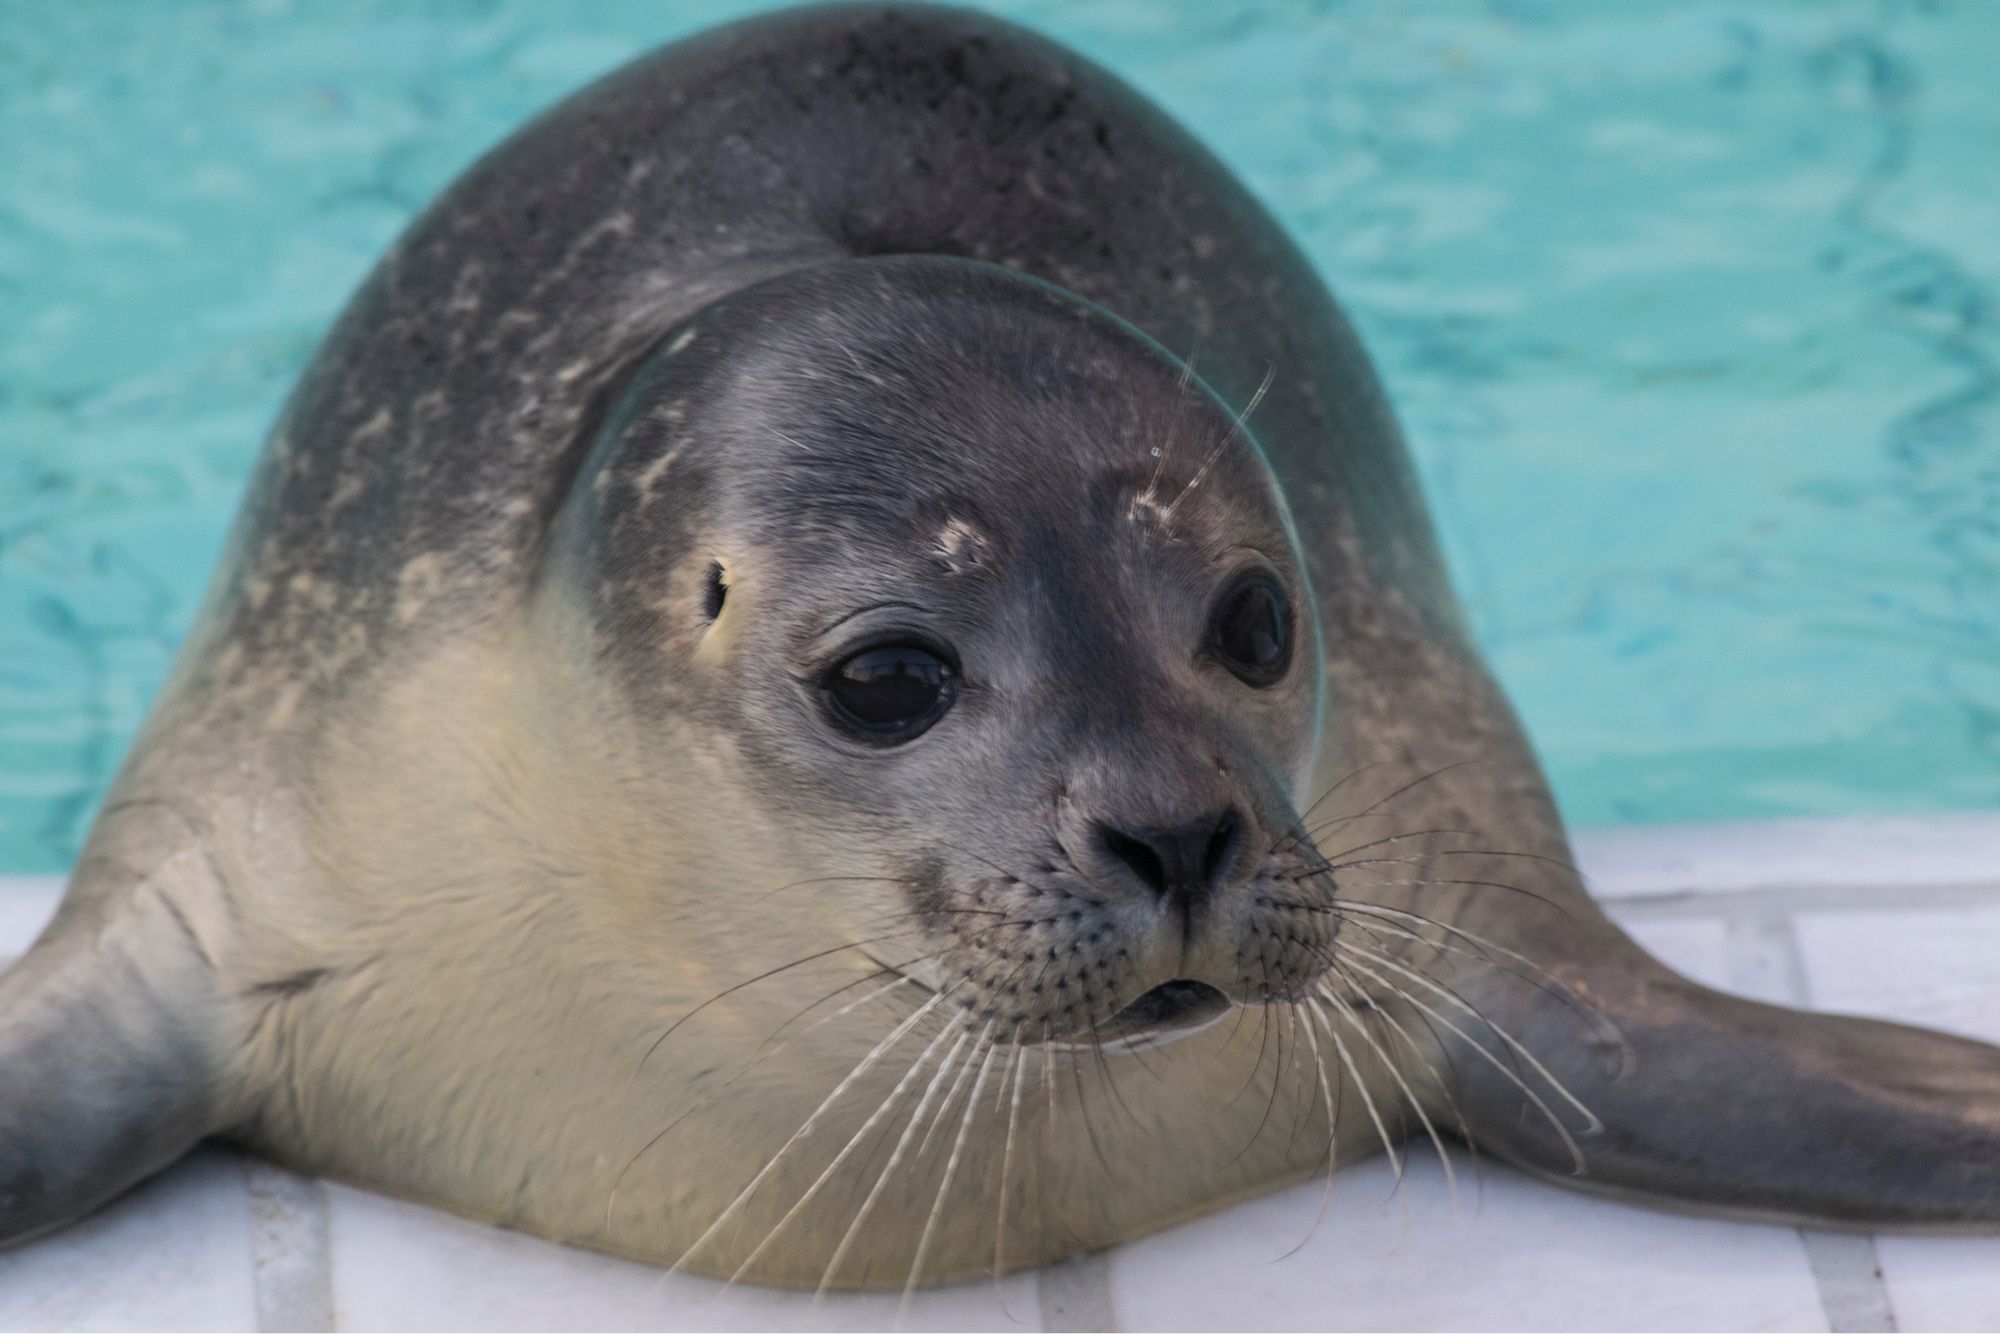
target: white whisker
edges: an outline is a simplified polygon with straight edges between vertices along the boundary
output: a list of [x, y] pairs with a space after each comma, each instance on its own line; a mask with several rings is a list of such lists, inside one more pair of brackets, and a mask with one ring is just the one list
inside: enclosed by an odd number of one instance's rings
[[[972, 1124], [976, 1116], [980, 1092], [998, 1048], [988, 1041], [994, 1024], [989, 1020], [978, 1041], [986, 1046], [985, 1056], [978, 1066], [978, 1072], [967, 1095], [965, 1108], [958, 1131], [948, 1158], [938, 1192], [919, 1239], [898, 1310], [896, 1323], [899, 1327], [906, 1315], [921, 1274], [921, 1269], [951, 1185], [955, 1177]], [[949, 1097], [940, 1111], [940, 1122], [951, 1101]], [[972, 1069], [969, 1059], [966, 1070]]]
[[[1473, 1137], [1462, 1111], [1449, 1091], [1451, 1083], [1430, 1057], [1424, 1046], [1401, 1020], [1389, 1009], [1377, 1007], [1374, 1011], [1395, 1033], [1429, 1075], [1451, 1104], [1462, 1137], [1471, 1145]], [[1366, 932], [1372, 939], [1377, 937], [1375, 925], [1348, 924]], [[1343, 975], [1341, 979], [1346, 986], [1358, 993], [1362, 990], [1352, 980]]]
[[955, 1015], [925, 1047], [893, 1088], [799, 1198], [736, 1269], [728, 1282], [735, 1283], [776, 1239], [779, 1234], [806, 1207], [865, 1138], [898, 1104], [938, 1046], [961, 1027], [959, 1019]]
[[[1355, 1080], [1366, 1110], [1390, 1161], [1400, 1191], [1404, 1173], [1402, 1161], [1363, 1077], [1351, 1053], [1315, 998], [1304, 1002], [1310, 1015], [1318, 1020], [1326, 1037], [1332, 1041], [1340, 1061]], [[1320, 995], [1332, 1000], [1330, 993], [1322, 991]]]
[[1504, 1062], [1443, 1013], [1351, 957], [1358, 954], [1409, 976], [1435, 991], [1477, 1019], [1538, 1069], [1551, 1086], [1590, 1120], [1584, 1133], [1597, 1133], [1603, 1124], [1501, 1027], [1451, 993], [1387, 957], [1351, 944], [1342, 948], [1350, 966], [1380, 986], [1418, 1008], [1466, 1042], [1469, 1047], [1523, 1093], [1543, 1115], [1571, 1153], [1577, 1175], [1585, 1174], [1584, 1156], [1572, 1133], [1549, 1104]]
[[1439, 996], [1445, 1001], [1480, 1021], [1516, 1053], [1586, 1120], [1584, 1134], [1598, 1134], [1604, 1129], [1601, 1120], [1567, 1088], [1539, 1058], [1510, 1032], [1464, 1000], [1454, 992], [1418, 971], [1411, 969], [1383, 952], [1354, 947], [1355, 951], [1411, 979]]
[[669, 1269], [669, 1273], [680, 1271], [691, 1257], [712, 1239], [776, 1167], [786, 1152], [815, 1129], [819, 1119], [867, 1070], [943, 1000], [942, 995], [935, 995], [899, 1025], [861, 1060], [836, 1086], [697, 1240], [687, 1248]]
[[[1339, 1165], [1339, 1145], [1338, 1116], [1327, 1073], [1325, 1061], [1318, 1042], [1314, 1041], [1307, 1043], [1313, 1056], [1317, 1082], [1328, 1123], [1329, 1142], [1326, 1152], [1326, 1182], [1314, 1222], [1300, 1242], [1279, 1259], [1287, 1259], [1305, 1247], [1324, 1219], [1328, 1210]], [[1309, 1018], [1305, 1025], [1309, 1036], [1312, 1031], [1312, 1024]]]
[[1636, 1055], [1621, 1029], [1557, 975], [1532, 958], [1468, 929], [1383, 905], [1343, 898], [1334, 905], [1341, 912], [1359, 911], [1370, 916], [1385, 917], [1416, 924], [1414, 928], [1404, 928], [1404, 934], [1438, 948], [1446, 948], [1480, 960], [1490, 967], [1499, 967], [1476, 951], [1449, 946], [1449, 942], [1433, 940], [1420, 934], [1422, 927], [1433, 927], [1469, 942], [1480, 950], [1496, 953], [1516, 962], [1538, 975], [1547, 985], [1571, 1003], [1571, 1008], [1581, 1016], [1586, 1016], [1621, 1050], [1623, 1074], [1629, 1075], [1636, 1067]]
[[766, 1060], [776, 1055], [798, 1039], [903, 985], [915, 983], [913, 978], [899, 976], [894, 980], [801, 1029], [775, 1046], [763, 1051], [723, 1083], [709, 1092], [660, 1131], [627, 1165], [614, 1182], [607, 1200], [604, 1229], [609, 1233], [617, 1195], [625, 1176], [641, 1157], [682, 1122], [708, 1106], [720, 1095]]
[[1405, 1097], [1433, 1145], [1442, 1169], [1454, 1207], [1458, 1201], [1455, 1171], [1449, 1154], [1417, 1095], [1396, 1063], [1369, 1030], [1347, 1001], [1329, 992], [1323, 992], [1336, 1010], [1361, 1037], [1382, 1062]]
[[1305, 1003], [1309, 1014], [1316, 1019], [1324, 1033], [1332, 1042], [1343, 1066], [1355, 1080], [1365, 1108], [1391, 1163], [1395, 1182], [1394, 1193], [1399, 1209], [1399, 1237], [1406, 1237], [1410, 1226], [1410, 1212], [1408, 1196], [1404, 1188], [1404, 1164], [1393, 1144], [1371, 1093], [1349, 1049], [1317, 1000], [1309, 998]]
[[1163, 523], [1170, 522], [1179, 505], [1201, 484], [1241, 430], [1247, 420], [1267, 394], [1275, 379], [1276, 366], [1269, 366], [1262, 381], [1243, 410], [1239, 412], [1222, 439], [1204, 461], [1180, 493], [1162, 512], [1160, 518]]
[[962, 1031], [958, 1039], [947, 1053], [919, 1101], [888, 1160], [840, 1241], [826, 1267], [815, 1291], [815, 1300], [824, 1296], [838, 1268], [859, 1232], [860, 1228], [900, 1163], [918, 1126], [922, 1122], [933, 1097], [956, 1063], [960, 1052], [971, 1035]]
[[1019, 1041], [1020, 1035], [1018, 1025], [1014, 1037], [1015, 1050], [1009, 1069], [1012, 1086], [1005, 1137], [998, 1195], [993, 1272], [995, 1283], [999, 1285], [1005, 1272], [1003, 1262], [1009, 1197], [1012, 1179], [1011, 1171], [1021, 1106], [1027, 1055], [1026, 1049]]

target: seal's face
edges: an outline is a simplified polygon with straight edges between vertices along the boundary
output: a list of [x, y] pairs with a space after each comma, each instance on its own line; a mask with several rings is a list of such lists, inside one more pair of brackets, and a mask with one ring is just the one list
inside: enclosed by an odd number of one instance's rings
[[[694, 481], [656, 560], [657, 643], [686, 666], [663, 674], [679, 708], [728, 720], [749, 785], [783, 795], [814, 902], [880, 962], [947, 996], [999, 1041], [1107, 1040], [1197, 1027], [1229, 1009], [1305, 996], [1325, 968], [1334, 934], [1317, 856], [1300, 826], [1296, 789], [1310, 764], [1321, 678], [1317, 630], [1282, 504], [1242, 424], [1160, 351], [1101, 313], [1000, 271], [900, 261], [824, 272], [805, 293], [769, 293], [683, 335], [635, 420], [657, 424], [652, 438], [630, 431], [619, 467], [634, 478], [663, 465]], [[700, 458], [722, 450], [755, 455], [755, 466], [703, 471]]]

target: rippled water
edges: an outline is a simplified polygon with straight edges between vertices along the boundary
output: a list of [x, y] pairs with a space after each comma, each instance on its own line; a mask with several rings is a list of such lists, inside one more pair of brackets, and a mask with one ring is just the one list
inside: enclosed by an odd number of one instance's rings
[[[1536, 737], [1575, 823], [2000, 805], [2000, 342], [1992, 296], [2000, 268], [2000, 3], [1267, 3], [1045, 0], [997, 5], [1115, 67], [1217, 147], [1302, 240], [1360, 324], [1403, 414], [1477, 629]], [[0, 7], [0, 871], [62, 868], [186, 627], [262, 433], [324, 326], [385, 243], [456, 170], [538, 107], [657, 41], [763, 4], [137, 4], [69, 1]]]

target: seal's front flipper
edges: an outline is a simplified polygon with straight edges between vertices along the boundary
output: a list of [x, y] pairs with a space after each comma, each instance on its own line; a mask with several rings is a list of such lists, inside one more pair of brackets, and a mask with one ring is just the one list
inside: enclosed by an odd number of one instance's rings
[[1560, 981], [1536, 988], [1497, 968], [1459, 976], [1454, 988], [1511, 1034], [1602, 1124], [1594, 1129], [1516, 1052], [1506, 1062], [1568, 1125], [1584, 1166], [1578, 1176], [1572, 1146], [1538, 1107], [1495, 1066], [1460, 1048], [1452, 1053], [1451, 1093], [1481, 1150], [1583, 1188], [1638, 1193], [1718, 1210], [1849, 1225], [1978, 1228], [2000, 1226], [2000, 1047], [1891, 1023], [1790, 1010], [1723, 994], [1678, 976], [1646, 954], [1590, 905], [1579, 903], [1573, 913], [1540, 914], [1548, 936], [1509, 941]]
[[71, 893], [58, 916], [34, 947], [0, 978], [0, 1247], [44, 1233], [84, 1215], [165, 1166], [224, 1123], [213, 1007], [213, 973], [185, 917], [149, 887], [124, 885], [115, 893]]

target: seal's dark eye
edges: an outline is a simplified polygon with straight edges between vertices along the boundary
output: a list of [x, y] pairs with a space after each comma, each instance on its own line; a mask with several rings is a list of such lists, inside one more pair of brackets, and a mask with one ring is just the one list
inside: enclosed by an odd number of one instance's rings
[[1269, 574], [1259, 571], [1239, 580], [1218, 602], [1210, 628], [1211, 651], [1241, 680], [1258, 688], [1273, 685], [1285, 675], [1291, 657], [1291, 631], [1288, 607], [1283, 592]]
[[839, 724], [869, 740], [889, 744], [910, 740], [928, 728], [948, 709], [955, 695], [956, 674], [950, 664], [928, 649], [911, 643], [867, 648], [843, 660], [824, 677], [822, 684], [828, 710]]

